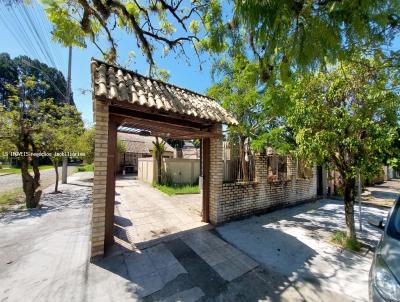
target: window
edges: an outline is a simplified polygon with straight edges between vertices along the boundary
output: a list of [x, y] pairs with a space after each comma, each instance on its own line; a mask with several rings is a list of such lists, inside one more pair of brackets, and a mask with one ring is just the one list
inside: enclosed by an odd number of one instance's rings
[[271, 155], [272, 156], [268, 156], [267, 162], [268, 176], [268, 181], [271, 182], [285, 180], [287, 180], [287, 156], [283, 156]]
[[311, 167], [307, 166], [305, 162], [301, 160], [299, 160], [298, 159], [297, 164], [298, 177], [303, 179], [307, 179], [312, 178], [313, 174], [313, 170]]

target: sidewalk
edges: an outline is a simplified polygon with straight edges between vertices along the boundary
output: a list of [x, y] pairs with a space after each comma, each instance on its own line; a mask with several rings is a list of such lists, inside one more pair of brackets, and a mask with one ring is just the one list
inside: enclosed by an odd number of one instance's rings
[[384, 183], [373, 186], [366, 187], [362, 195], [362, 199], [363, 203], [368, 204], [390, 208], [394, 205], [394, 201], [400, 196], [400, 179], [393, 179]]

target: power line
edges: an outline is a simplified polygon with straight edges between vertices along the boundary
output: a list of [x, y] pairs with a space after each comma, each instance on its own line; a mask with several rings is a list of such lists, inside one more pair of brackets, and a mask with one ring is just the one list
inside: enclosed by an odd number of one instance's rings
[[[36, 25], [36, 27], [40, 37], [42, 37], [42, 40], [45, 47], [48, 51], [48, 53], [49, 57], [54, 64], [56, 68], [58, 67], [51, 47], [50, 46], [48, 42], [48, 39], [45, 38], [46, 34], [46, 33], [43, 26], [43, 21], [41, 17], [37, 15], [37, 9], [34, 9], [38, 6], [32, 2], [27, 8], [30, 12], [29, 14], [31, 15], [33, 21]], [[26, 6], [24, 6], [24, 7], [26, 11]]]
[[25, 43], [28, 49], [27, 55], [29, 55], [31, 50], [38, 59], [43, 60], [43, 59], [37, 50], [37, 48], [31, 38], [32, 36], [27, 32], [23, 23], [20, 19], [20, 17], [16, 12], [13, 7], [12, 8], [11, 6], [10, 11], [13, 16], [14, 23], [17, 33], [17, 37], [14, 38], [18, 39], [18, 37], [22, 37], [22, 38], [23, 43], [25, 40]]
[[[0, 15], [0, 20], [7, 29], [13, 36], [15, 39], [16, 37], [14, 33], [13, 35], [13, 32], [10, 27], [6, 20], [5, 20], [1, 14]], [[16, 40], [19, 45], [23, 50], [26, 54], [28, 51], [26, 47], [25, 44], [21, 43], [20, 39], [16, 39]]]
[[[46, 36], [46, 34], [50, 34], [51, 36], [52, 31], [52, 27], [50, 26], [50, 22], [48, 21], [47, 16], [42, 6], [36, 1], [33, 2], [36, 2], [29, 7], [36, 13], [37, 19], [39, 23], [43, 33], [43, 36]], [[63, 66], [65, 65], [65, 61], [64, 56], [60, 55], [58, 50], [54, 48], [54, 43], [51, 42], [51, 40], [47, 39], [45, 40], [49, 46], [49, 48], [53, 57], [53, 58], [57, 58], [59, 60], [61, 60], [61, 65]], [[57, 65], [57, 60], [55, 61]]]
[[33, 38], [35, 39], [36, 43], [39, 47], [39, 48], [43, 55], [50, 64], [51, 66], [56, 67], [54, 62], [50, 56], [48, 52], [48, 49], [45, 47], [44, 42], [42, 38], [39, 34], [34, 23], [33, 22], [31, 17], [27, 12], [26, 8], [24, 4], [21, 5], [23, 6], [19, 5], [20, 12], [22, 12], [21, 15], [24, 14], [25, 18], [24, 19], [28, 21], [30, 25], [29, 27], [28, 25], [29, 30], [32, 34]]
[[10, 26], [8, 25], [12, 23], [7, 21], [7, 17], [5, 17], [4, 22], [9, 30], [9, 31], [13, 36], [16, 41], [21, 45], [24, 45], [24, 49], [27, 55], [31, 50], [39, 59], [39, 56], [36, 50], [28, 36], [26, 34], [17, 16], [14, 11], [9, 8], [8, 7], [8, 11], [12, 14], [13, 14], [14, 26]]

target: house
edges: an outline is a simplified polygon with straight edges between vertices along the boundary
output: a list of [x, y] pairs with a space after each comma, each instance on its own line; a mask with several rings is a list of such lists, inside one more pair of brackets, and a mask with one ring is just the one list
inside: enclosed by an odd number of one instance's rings
[[[137, 173], [138, 169], [138, 159], [146, 157], [152, 157], [153, 155], [154, 144], [152, 143], [156, 141], [156, 138], [152, 136], [145, 136], [137, 134], [131, 133], [118, 132], [117, 136], [118, 140], [123, 142], [126, 149], [126, 153], [118, 153], [117, 161], [118, 163], [117, 168], [119, 173], [123, 171]], [[165, 144], [166, 150], [163, 156], [165, 158], [173, 158], [175, 150], [167, 143]]]
[[196, 148], [192, 142], [190, 141], [184, 141], [184, 144], [182, 148], [182, 158], [187, 159], [200, 159], [200, 148]]

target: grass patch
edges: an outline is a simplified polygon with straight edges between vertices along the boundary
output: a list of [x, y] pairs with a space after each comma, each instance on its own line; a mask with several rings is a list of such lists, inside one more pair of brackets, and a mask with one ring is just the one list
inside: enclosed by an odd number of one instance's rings
[[332, 242], [339, 245], [344, 248], [348, 250], [355, 251], [357, 252], [361, 250], [361, 243], [358, 241], [354, 239], [351, 239], [347, 238], [346, 232], [342, 231], [335, 231], [331, 239]]
[[182, 185], [170, 186], [157, 184], [153, 184], [153, 187], [164, 193], [165, 193], [170, 196], [180, 194], [193, 194], [200, 193], [200, 189], [198, 185]]
[[1, 211], [12, 205], [18, 204], [22, 202], [23, 200], [23, 193], [22, 189], [15, 189], [10, 191], [2, 192], [0, 194], [0, 211]]
[[[19, 174], [21, 173], [21, 169], [19, 168], [2, 168], [4, 169], [0, 169], [0, 173], [6, 173]], [[51, 165], [41, 165], [43, 166], [39, 166], [39, 170], [44, 170], [53, 169], [55, 168]], [[29, 172], [33, 172], [33, 169], [31, 168], [29, 168]]]
[[84, 165], [81, 165], [76, 168], [75, 172], [90, 172], [94, 171], [94, 165], [92, 164], [88, 164]]

